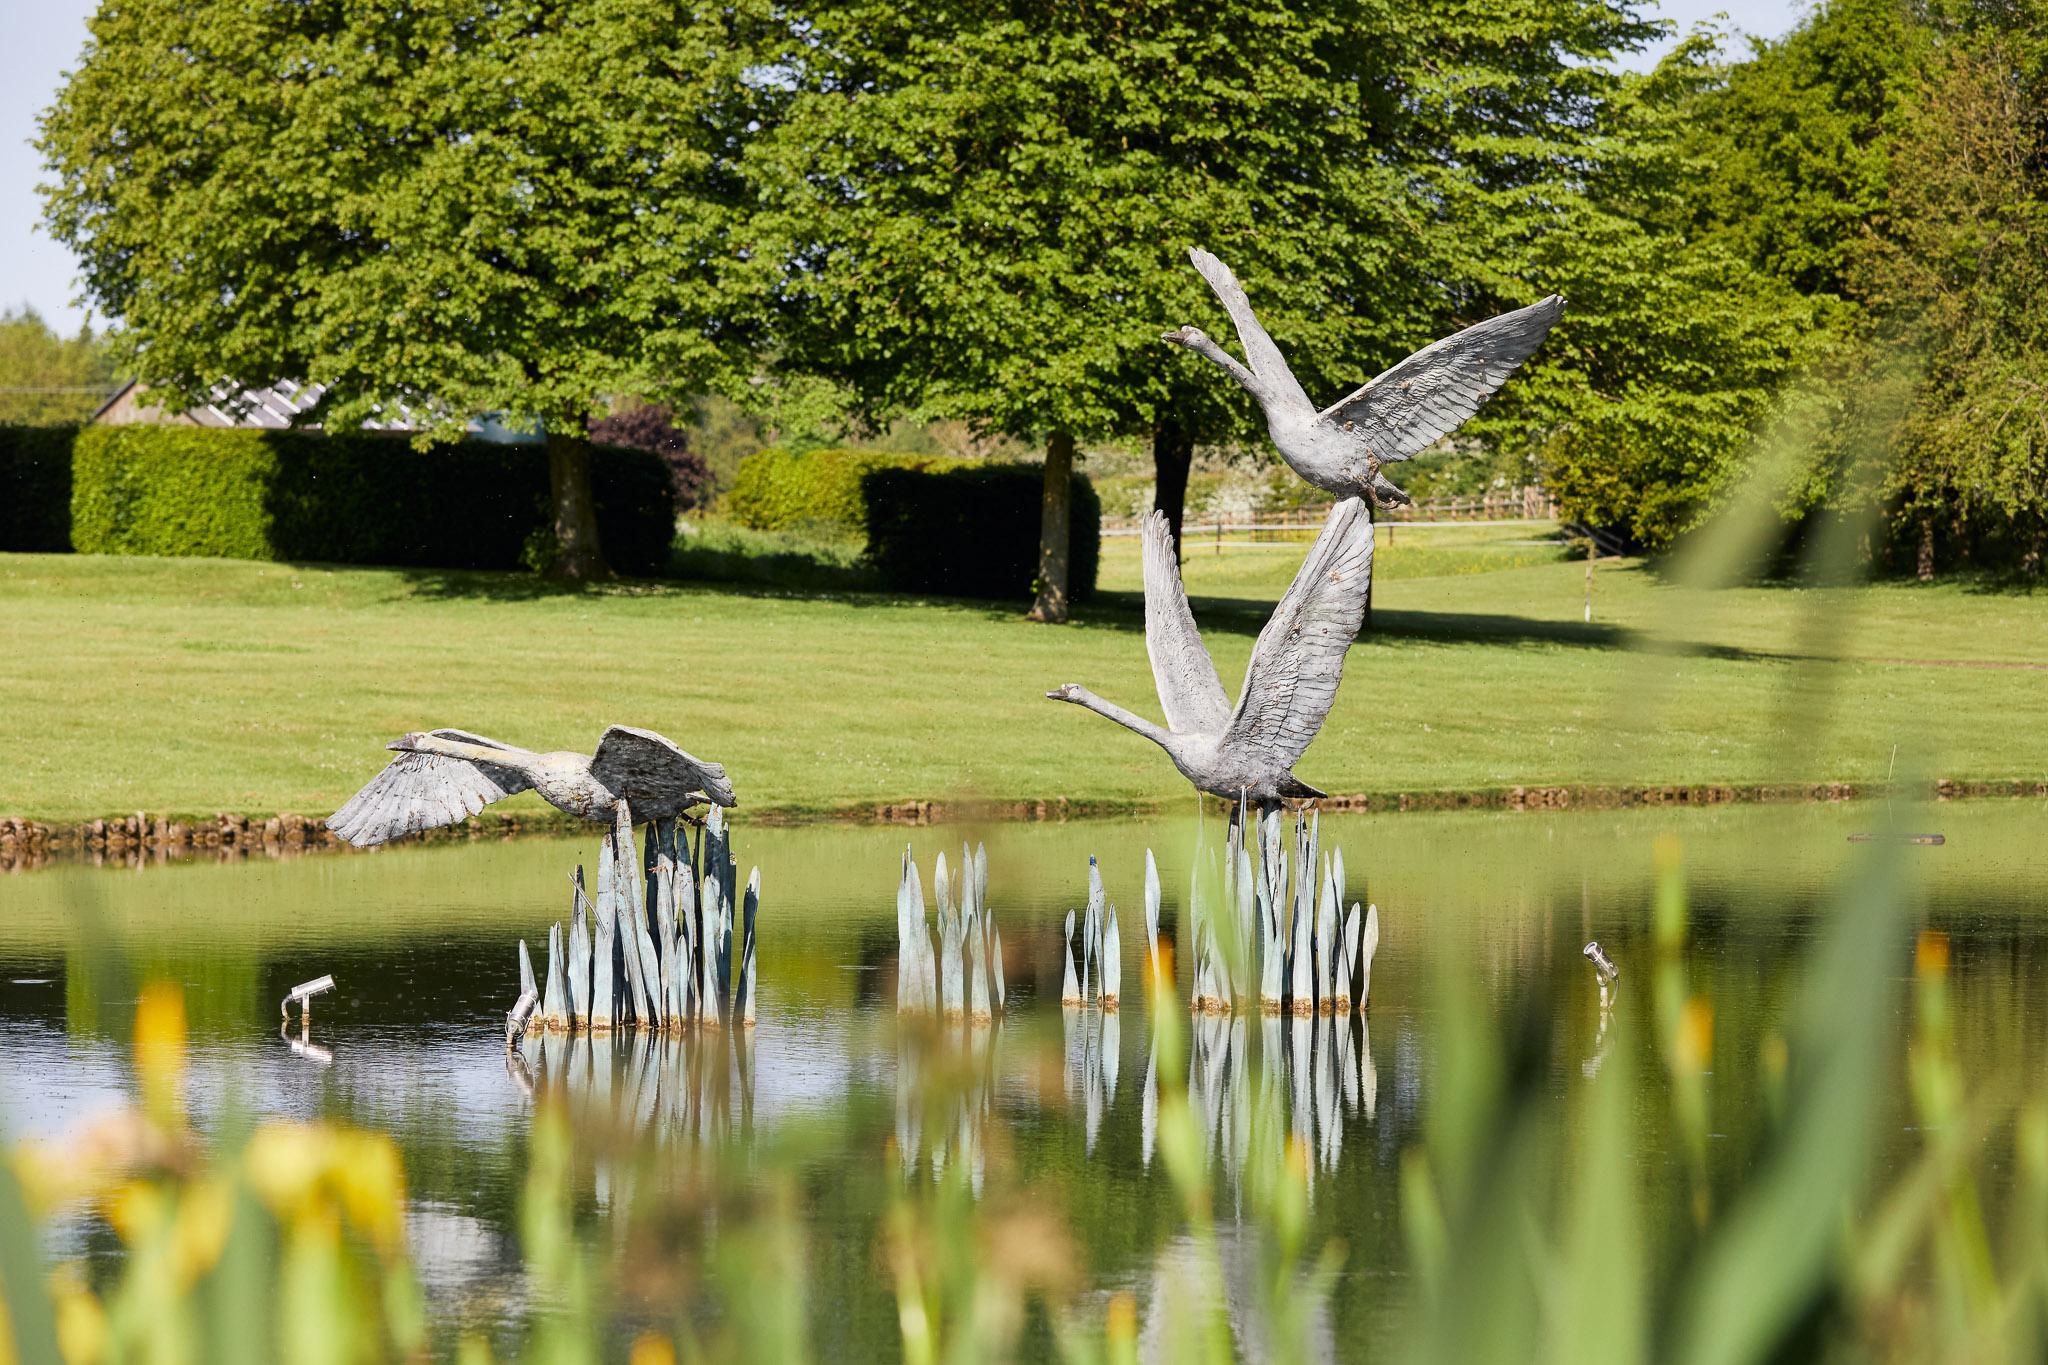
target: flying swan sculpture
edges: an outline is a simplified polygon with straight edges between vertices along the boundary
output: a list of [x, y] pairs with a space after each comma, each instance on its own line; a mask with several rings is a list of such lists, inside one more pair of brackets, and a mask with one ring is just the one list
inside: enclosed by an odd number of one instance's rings
[[1288, 465], [1311, 484], [1341, 496], [1371, 496], [1383, 506], [1406, 504], [1411, 499], [1383, 475], [1382, 466], [1411, 458], [1467, 420], [1536, 349], [1563, 312], [1565, 300], [1557, 295], [1475, 325], [1424, 348], [1326, 409], [1316, 410], [1257, 317], [1233, 272], [1213, 254], [1194, 248], [1189, 257], [1230, 314], [1249, 364], [1242, 364], [1199, 328], [1184, 325], [1161, 339], [1199, 353], [1224, 370], [1262, 405], [1271, 437]]
[[326, 821], [328, 829], [353, 846], [367, 847], [428, 829], [458, 823], [493, 803], [530, 788], [560, 810], [593, 822], [612, 823], [622, 802], [635, 823], [674, 818], [692, 805], [737, 806], [734, 790], [721, 764], [698, 760], [658, 733], [633, 727], [614, 725], [605, 731], [594, 753], [530, 751], [455, 728], [408, 734], [387, 746], [399, 755]]
[[1158, 744], [1196, 789], [1234, 799], [1244, 796], [1266, 802], [1325, 795], [1293, 775], [1292, 768], [1317, 734], [1335, 698], [1345, 656], [1362, 622], [1374, 546], [1373, 525], [1363, 500], [1348, 498], [1336, 503], [1292, 584], [1257, 639], [1235, 709], [1230, 704], [1192, 616], [1167, 521], [1157, 510], [1144, 521], [1142, 537], [1147, 648], [1167, 725], [1164, 729], [1074, 683], [1065, 684], [1045, 696], [1083, 706]]

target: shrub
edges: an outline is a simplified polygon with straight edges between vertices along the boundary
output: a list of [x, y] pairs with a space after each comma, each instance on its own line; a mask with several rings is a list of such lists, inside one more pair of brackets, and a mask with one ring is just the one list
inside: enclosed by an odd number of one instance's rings
[[59, 552], [71, 550], [72, 448], [80, 429], [72, 426], [0, 426], [0, 551]]
[[767, 531], [836, 530], [852, 536], [862, 534], [870, 524], [862, 481], [870, 474], [883, 469], [934, 470], [958, 467], [967, 462], [945, 457], [827, 448], [802, 453], [770, 448], [743, 459], [733, 486], [722, 507], [729, 518], [750, 529]]
[[704, 458], [689, 448], [688, 431], [674, 422], [672, 411], [667, 405], [642, 404], [624, 408], [589, 424], [589, 436], [594, 445], [649, 452], [664, 459], [678, 511], [688, 511], [703, 507], [709, 500], [713, 490], [713, 476]]
[[[956, 463], [944, 469], [878, 468], [863, 476], [868, 558], [884, 585], [895, 590], [1002, 599], [1030, 598], [1037, 573], [1043, 469], [1034, 463]], [[1069, 596], [1082, 601], [1094, 591], [1100, 552], [1100, 502], [1090, 480], [1077, 472], [1072, 487]]]
[[[81, 552], [223, 557], [452, 568], [517, 568], [528, 540], [550, 520], [546, 453], [540, 446], [467, 442], [418, 452], [404, 437], [375, 433], [323, 434], [159, 426], [89, 428], [76, 440], [71, 508], [72, 542]], [[606, 449], [591, 460], [600, 538], [614, 568], [645, 574], [666, 567], [675, 511], [666, 466], [657, 455]]]

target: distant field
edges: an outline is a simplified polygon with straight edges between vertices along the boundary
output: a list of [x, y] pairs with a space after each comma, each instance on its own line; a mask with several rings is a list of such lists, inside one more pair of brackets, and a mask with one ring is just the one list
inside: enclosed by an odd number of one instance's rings
[[[381, 764], [383, 742], [408, 729], [452, 723], [539, 747], [588, 745], [609, 722], [644, 723], [731, 765], [746, 806], [792, 814], [842, 813], [915, 797], [1158, 804], [1185, 792], [1162, 754], [1099, 719], [1040, 697], [1046, 686], [1075, 680], [1156, 716], [1138, 606], [1135, 541], [1106, 545], [1103, 596], [1066, 629], [1031, 626], [1011, 608], [891, 597], [640, 583], [564, 592], [526, 577], [223, 562], [0, 554], [0, 812], [61, 821], [117, 812], [327, 812]], [[1835, 591], [1769, 587], [1701, 594], [1670, 587], [1640, 563], [1605, 561], [1596, 572], [1594, 624], [1582, 624], [1584, 563], [1560, 561], [1535, 527], [1398, 528], [1380, 552], [1373, 631], [1354, 648], [1334, 714], [1299, 771], [1330, 792], [1458, 791], [1544, 783], [1882, 781], [1897, 744], [1902, 768], [1969, 780], [2048, 778], [2048, 599], [1903, 584]], [[1298, 564], [1298, 544], [1194, 551], [1185, 571], [1198, 613], [1232, 693], [1270, 603]]]

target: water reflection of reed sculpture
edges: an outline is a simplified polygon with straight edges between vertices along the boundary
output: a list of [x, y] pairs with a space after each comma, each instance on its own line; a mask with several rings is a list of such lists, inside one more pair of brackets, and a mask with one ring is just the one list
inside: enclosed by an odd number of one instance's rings
[[[1365, 1018], [1370, 1001], [1370, 972], [1379, 937], [1376, 908], [1353, 903], [1348, 917], [1341, 912], [1346, 884], [1342, 850], [1322, 851], [1318, 817], [1297, 811], [1290, 831], [1279, 810], [1256, 812], [1244, 802], [1233, 813], [1221, 857], [1198, 854], [1187, 905], [1193, 959], [1188, 1096], [1204, 1123], [1206, 1157], [1220, 1160], [1235, 1184], [1249, 1162], [1255, 1129], [1286, 1133], [1317, 1154], [1317, 1167], [1333, 1171], [1341, 1154], [1346, 1113], [1373, 1119], [1378, 1085]], [[1143, 882], [1147, 961], [1154, 1007], [1167, 1003], [1172, 980], [1160, 941], [1161, 887], [1156, 860], [1148, 849]], [[1156, 1014], [1141, 1117], [1142, 1154], [1148, 1165], [1156, 1142], [1159, 1052]], [[1075, 1058], [1075, 1017], [1085, 1026], [1090, 1016], [1068, 1010], [1069, 1091], [1091, 1080], [1084, 1027], [1082, 1057]], [[1256, 981], [1260, 1048], [1256, 1075], [1248, 1051]], [[1100, 870], [1091, 859], [1091, 904], [1100, 892]], [[1114, 1096], [1114, 1061], [1101, 1092]], [[1112, 1047], [1114, 1035], [1105, 1030], [1104, 1048]]]
[[1096, 1010], [1069, 1008], [1062, 1010], [1065, 1092], [1069, 1104], [1079, 1106], [1083, 1115], [1085, 1152], [1093, 1156], [1104, 1117], [1114, 1103], [1120, 1070], [1120, 1013], [1113, 1009]]
[[906, 1179], [915, 1179], [922, 1164], [934, 1183], [951, 1167], [965, 1172], [974, 1195], [981, 1195], [985, 1177], [988, 1128], [996, 1116], [996, 1045], [1001, 1025], [957, 1030], [902, 1029], [897, 1038], [896, 1146]]
[[696, 759], [660, 734], [623, 725], [606, 729], [594, 753], [528, 751], [455, 728], [408, 734], [386, 746], [399, 755], [327, 820], [327, 828], [347, 842], [361, 848], [465, 820], [496, 801], [530, 789], [557, 808], [591, 822], [611, 824], [620, 808], [629, 810], [628, 824], [672, 821], [694, 806], [735, 807], [735, 790], [721, 765]]
[[1189, 255], [1232, 319], [1250, 366], [1241, 364], [1198, 328], [1186, 325], [1161, 338], [1210, 359], [1256, 399], [1265, 413], [1271, 438], [1288, 465], [1310, 484], [1343, 497], [1371, 496], [1384, 505], [1406, 504], [1410, 498], [1383, 476], [1382, 466], [1411, 458], [1464, 423], [1537, 348], [1564, 311], [1564, 300], [1556, 294], [1528, 307], [1491, 318], [1424, 348], [1326, 409], [1316, 410], [1256, 315], [1232, 271], [1212, 254], [1195, 248]]
[[899, 935], [897, 1002], [899, 1012], [988, 1024], [1004, 1007], [1006, 990], [1001, 937], [987, 902], [988, 861], [984, 845], [970, 852], [963, 843], [956, 887], [943, 851], [937, 856], [932, 883], [937, 905], [938, 948], [934, 952], [921, 879], [909, 847], [903, 855], [897, 900]]
[[538, 1091], [559, 1096], [574, 1119], [588, 1126], [660, 1139], [677, 1138], [711, 1144], [752, 1126], [756, 1072], [753, 1034], [743, 1030], [733, 1034], [643, 1035], [542, 1033], [507, 1054], [507, 1064], [514, 1083], [530, 1096]]
[[1167, 521], [1157, 510], [1146, 519], [1142, 531], [1147, 647], [1167, 728], [1163, 729], [1072, 682], [1047, 693], [1047, 697], [1083, 706], [1158, 744], [1199, 791], [1266, 803], [1324, 795], [1295, 776], [1292, 768], [1315, 737], [1334, 702], [1346, 653], [1362, 622], [1373, 557], [1373, 527], [1363, 502], [1348, 498], [1334, 506], [1294, 580], [1257, 638], [1237, 703], [1233, 709], [1191, 614]]
[[[595, 901], [588, 895], [581, 865], [572, 879], [572, 911], [566, 935], [560, 922], [550, 927], [546, 985], [539, 995], [537, 1020], [544, 1030], [604, 1033], [619, 1028], [666, 1031], [754, 1024], [756, 1009], [755, 929], [760, 897], [760, 872], [753, 869], [742, 893], [723, 810], [713, 807], [693, 848], [687, 823], [676, 819], [649, 823], [644, 861], [637, 850], [627, 808], [622, 804], [600, 850]], [[522, 997], [532, 984], [532, 971], [523, 940], [520, 945]]]
[[[1253, 1025], [1248, 1015], [1198, 1015], [1192, 1023], [1187, 1090], [1190, 1106], [1203, 1123], [1205, 1162], [1220, 1163], [1232, 1186], [1242, 1191], [1242, 1179], [1257, 1149], [1279, 1160], [1278, 1144], [1269, 1139], [1283, 1133], [1315, 1154], [1308, 1185], [1313, 1196], [1315, 1170], [1335, 1171], [1341, 1157], [1347, 1117], [1371, 1123], [1376, 1115], [1377, 1078], [1367, 1020], [1344, 1015], [1284, 1017], [1265, 1014], [1256, 1025], [1259, 1043], [1256, 1067], [1250, 1049]], [[1158, 1045], [1156, 1033], [1147, 1067], [1141, 1111], [1141, 1158], [1148, 1167], [1157, 1143]]]

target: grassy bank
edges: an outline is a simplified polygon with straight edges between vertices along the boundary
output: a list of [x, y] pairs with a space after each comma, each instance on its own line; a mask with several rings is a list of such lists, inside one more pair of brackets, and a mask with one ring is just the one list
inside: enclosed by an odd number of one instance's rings
[[[1156, 713], [1143, 643], [1134, 540], [1106, 543], [1102, 595], [1070, 629], [1038, 628], [995, 606], [865, 595], [633, 583], [569, 592], [524, 576], [298, 567], [237, 562], [0, 555], [0, 812], [62, 822], [111, 812], [328, 811], [377, 769], [387, 739], [421, 725], [456, 724], [534, 746], [587, 746], [609, 722], [646, 724], [730, 765], [749, 809], [822, 814], [917, 798], [1155, 803], [1184, 790], [1163, 756], [1139, 739], [1038, 694], [1068, 680]], [[1597, 571], [1594, 623], [1581, 622], [1585, 570], [1540, 541], [1539, 527], [1400, 528], [1379, 559], [1374, 629], [1353, 651], [1337, 707], [1299, 771], [1332, 793], [1473, 790], [1527, 783], [1881, 782], [1896, 743], [1928, 773], [1966, 781], [2048, 776], [2048, 677], [2042, 600], [1947, 585], [1824, 590], [1763, 587], [1700, 595], [1669, 586], [1642, 564], [1607, 562]], [[1233, 692], [1269, 603], [1299, 561], [1298, 545], [1229, 546], [1189, 557], [1188, 584], [1227, 685]]]

